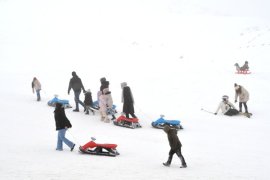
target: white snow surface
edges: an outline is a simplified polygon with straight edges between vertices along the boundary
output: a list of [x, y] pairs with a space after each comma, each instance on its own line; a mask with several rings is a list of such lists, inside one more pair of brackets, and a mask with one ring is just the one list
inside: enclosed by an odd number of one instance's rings
[[[95, 179], [102, 180], [113, 179], [117, 180], [132, 179], [208, 180], [248, 179], [266, 180], [270, 179], [269, 171], [270, 133], [269, 109], [270, 75], [269, 68], [270, 50], [269, 1], [246, 1], [180, 0], [113, 0], [90, 1], [52, 0], [45, 1], [37, 0], [1, 0], [0, 5], [0, 59], [1, 63], [0, 80], [1, 85], [0, 92], [1, 123], [0, 130], [0, 179], [66, 179]], [[120, 83], [126, 81], [131, 88], [135, 99], [135, 111], [143, 128], [137, 129], [128, 129], [101, 122], [99, 115], [85, 115], [82, 110], [78, 113], [73, 112], [67, 108], [66, 113], [73, 126], [67, 133], [67, 137], [77, 145], [72, 153], [65, 144], [63, 152], [56, 151], [56, 138], [55, 123], [53, 114], [54, 108], [48, 106], [47, 102], [57, 93], [61, 99], [68, 99], [74, 107], [73, 92], [66, 94], [72, 71], [76, 71], [83, 82], [86, 89], [91, 89], [95, 101], [100, 84], [99, 79], [104, 76], [109, 80], [114, 102], [120, 114], [122, 108]], [[167, 160], [169, 147], [166, 135], [162, 130], [151, 127], [151, 122], [159, 118], [159, 114], [165, 114], [165, 118], [180, 120], [184, 128], [177, 133], [183, 145], [182, 152], [189, 168], [180, 169], [180, 159], [175, 155], [171, 167], [165, 167], [161, 164]], [[249, 110], [254, 115], [249, 119], [243, 116], [228, 117], [221, 114], [215, 115], [201, 110], [215, 111], [223, 94], [229, 95], [231, 101], [234, 101], [234, 82], [242, 85], [250, 92]], [[83, 155], [78, 152], [78, 147], [89, 141], [91, 137], [95, 137], [98, 143], [115, 143], [121, 155], [114, 157]], [[31, 83], [34, 76], [41, 80], [42, 88], [41, 95], [42, 101], [36, 102], [36, 95], [32, 93]], [[242, 64], [248, 60], [252, 73], [248, 75], [235, 74], [234, 63]]]

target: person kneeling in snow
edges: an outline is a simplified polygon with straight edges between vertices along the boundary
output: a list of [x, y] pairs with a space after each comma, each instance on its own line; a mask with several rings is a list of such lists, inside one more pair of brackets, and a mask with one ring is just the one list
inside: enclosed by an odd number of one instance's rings
[[223, 95], [225, 96], [222, 96], [222, 100], [219, 105], [215, 113], [213, 114], [217, 115], [218, 112], [221, 108], [221, 110], [224, 115], [231, 116], [239, 114], [239, 112], [234, 106], [230, 101], [229, 103], [229, 97], [227, 95]]
[[182, 145], [177, 135], [177, 130], [173, 128], [169, 128], [171, 127], [167, 125], [165, 125], [163, 129], [166, 134], [167, 134], [169, 143], [171, 148], [169, 152], [169, 157], [166, 163], [163, 163], [164, 166], [170, 166], [173, 156], [176, 153], [179, 158], [180, 158], [182, 165], [180, 168], [186, 168], [187, 166], [184, 158], [181, 152], [181, 149]]

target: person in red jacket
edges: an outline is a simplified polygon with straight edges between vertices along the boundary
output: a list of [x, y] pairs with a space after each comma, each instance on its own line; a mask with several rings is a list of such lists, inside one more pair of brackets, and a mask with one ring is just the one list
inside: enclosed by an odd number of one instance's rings
[[170, 166], [173, 156], [175, 153], [180, 158], [182, 165], [180, 168], [186, 168], [187, 166], [184, 158], [181, 152], [181, 149], [182, 145], [177, 135], [177, 130], [173, 128], [170, 128], [170, 126], [166, 125], [163, 130], [167, 134], [169, 143], [171, 148], [169, 152], [169, 157], [166, 163], [163, 163], [164, 166]]

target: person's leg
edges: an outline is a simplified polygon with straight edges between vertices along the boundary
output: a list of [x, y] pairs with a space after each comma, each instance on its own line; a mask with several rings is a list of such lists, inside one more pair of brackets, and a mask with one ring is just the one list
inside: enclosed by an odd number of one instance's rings
[[182, 166], [181, 167], [183, 168], [187, 167], [185, 160], [181, 152], [181, 147], [176, 153], [179, 158], [180, 158]]
[[135, 114], [134, 113], [130, 113], [133, 118], [137, 118]]
[[242, 112], [242, 102], [239, 102], [239, 112]]
[[62, 141], [69, 147], [72, 148], [75, 144], [69, 140], [65, 137], [66, 131], [66, 129], [62, 129], [60, 130], [59, 131], [59, 136]]
[[245, 109], [245, 113], [249, 113], [248, 112], [247, 102], [243, 102], [244, 107]]
[[60, 137], [60, 133], [58, 130], [57, 137], [57, 145], [56, 150], [62, 151], [63, 149], [63, 143]]
[[40, 101], [41, 99], [40, 94], [40, 90], [36, 90], [37, 97], [37, 101]]
[[79, 97], [79, 93], [74, 91], [74, 99], [76, 107], [77, 108], [73, 109], [78, 111], [79, 110], [78, 101]]
[[171, 149], [169, 152], [169, 156], [167, 162], [162, 164], [165, 166], [170, 166], [170, 165], [172, 161], [173, 156], [175, 152]]

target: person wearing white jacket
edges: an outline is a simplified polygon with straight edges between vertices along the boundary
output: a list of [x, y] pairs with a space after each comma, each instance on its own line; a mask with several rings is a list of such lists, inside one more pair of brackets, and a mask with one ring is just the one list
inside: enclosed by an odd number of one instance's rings
[[242, 105], [244, 105], [245, 111], [245, 113], [249, 113], [248, 111], [247, 102], [249, 99], [249, 92], [242, 86], [235, 83], [234, 85], [235, 89], [235, 103], [237, 102], [238, 96], [239, 98], [239, 111], [242, 112]]
[[227, 95], [223, 95], [225, 96], [222, 96], [222, 103], [221, 101], [215, 113], [213, 114], [217, 115], [218, 112], [221, 108], [222, 113], [225, 115], [231, 116], [239, 114], [239, 112], [229, 100], [228, 101], [229, 97]]
[[34, 77], [31, 86], [32, 84], [32, 91], [34, 94], [36, 90], [37, 100], [38, 101], [42, 100], [41, 99], [40, 92], [41, 88], [41, 84], [37, 78], [35, 77]]

